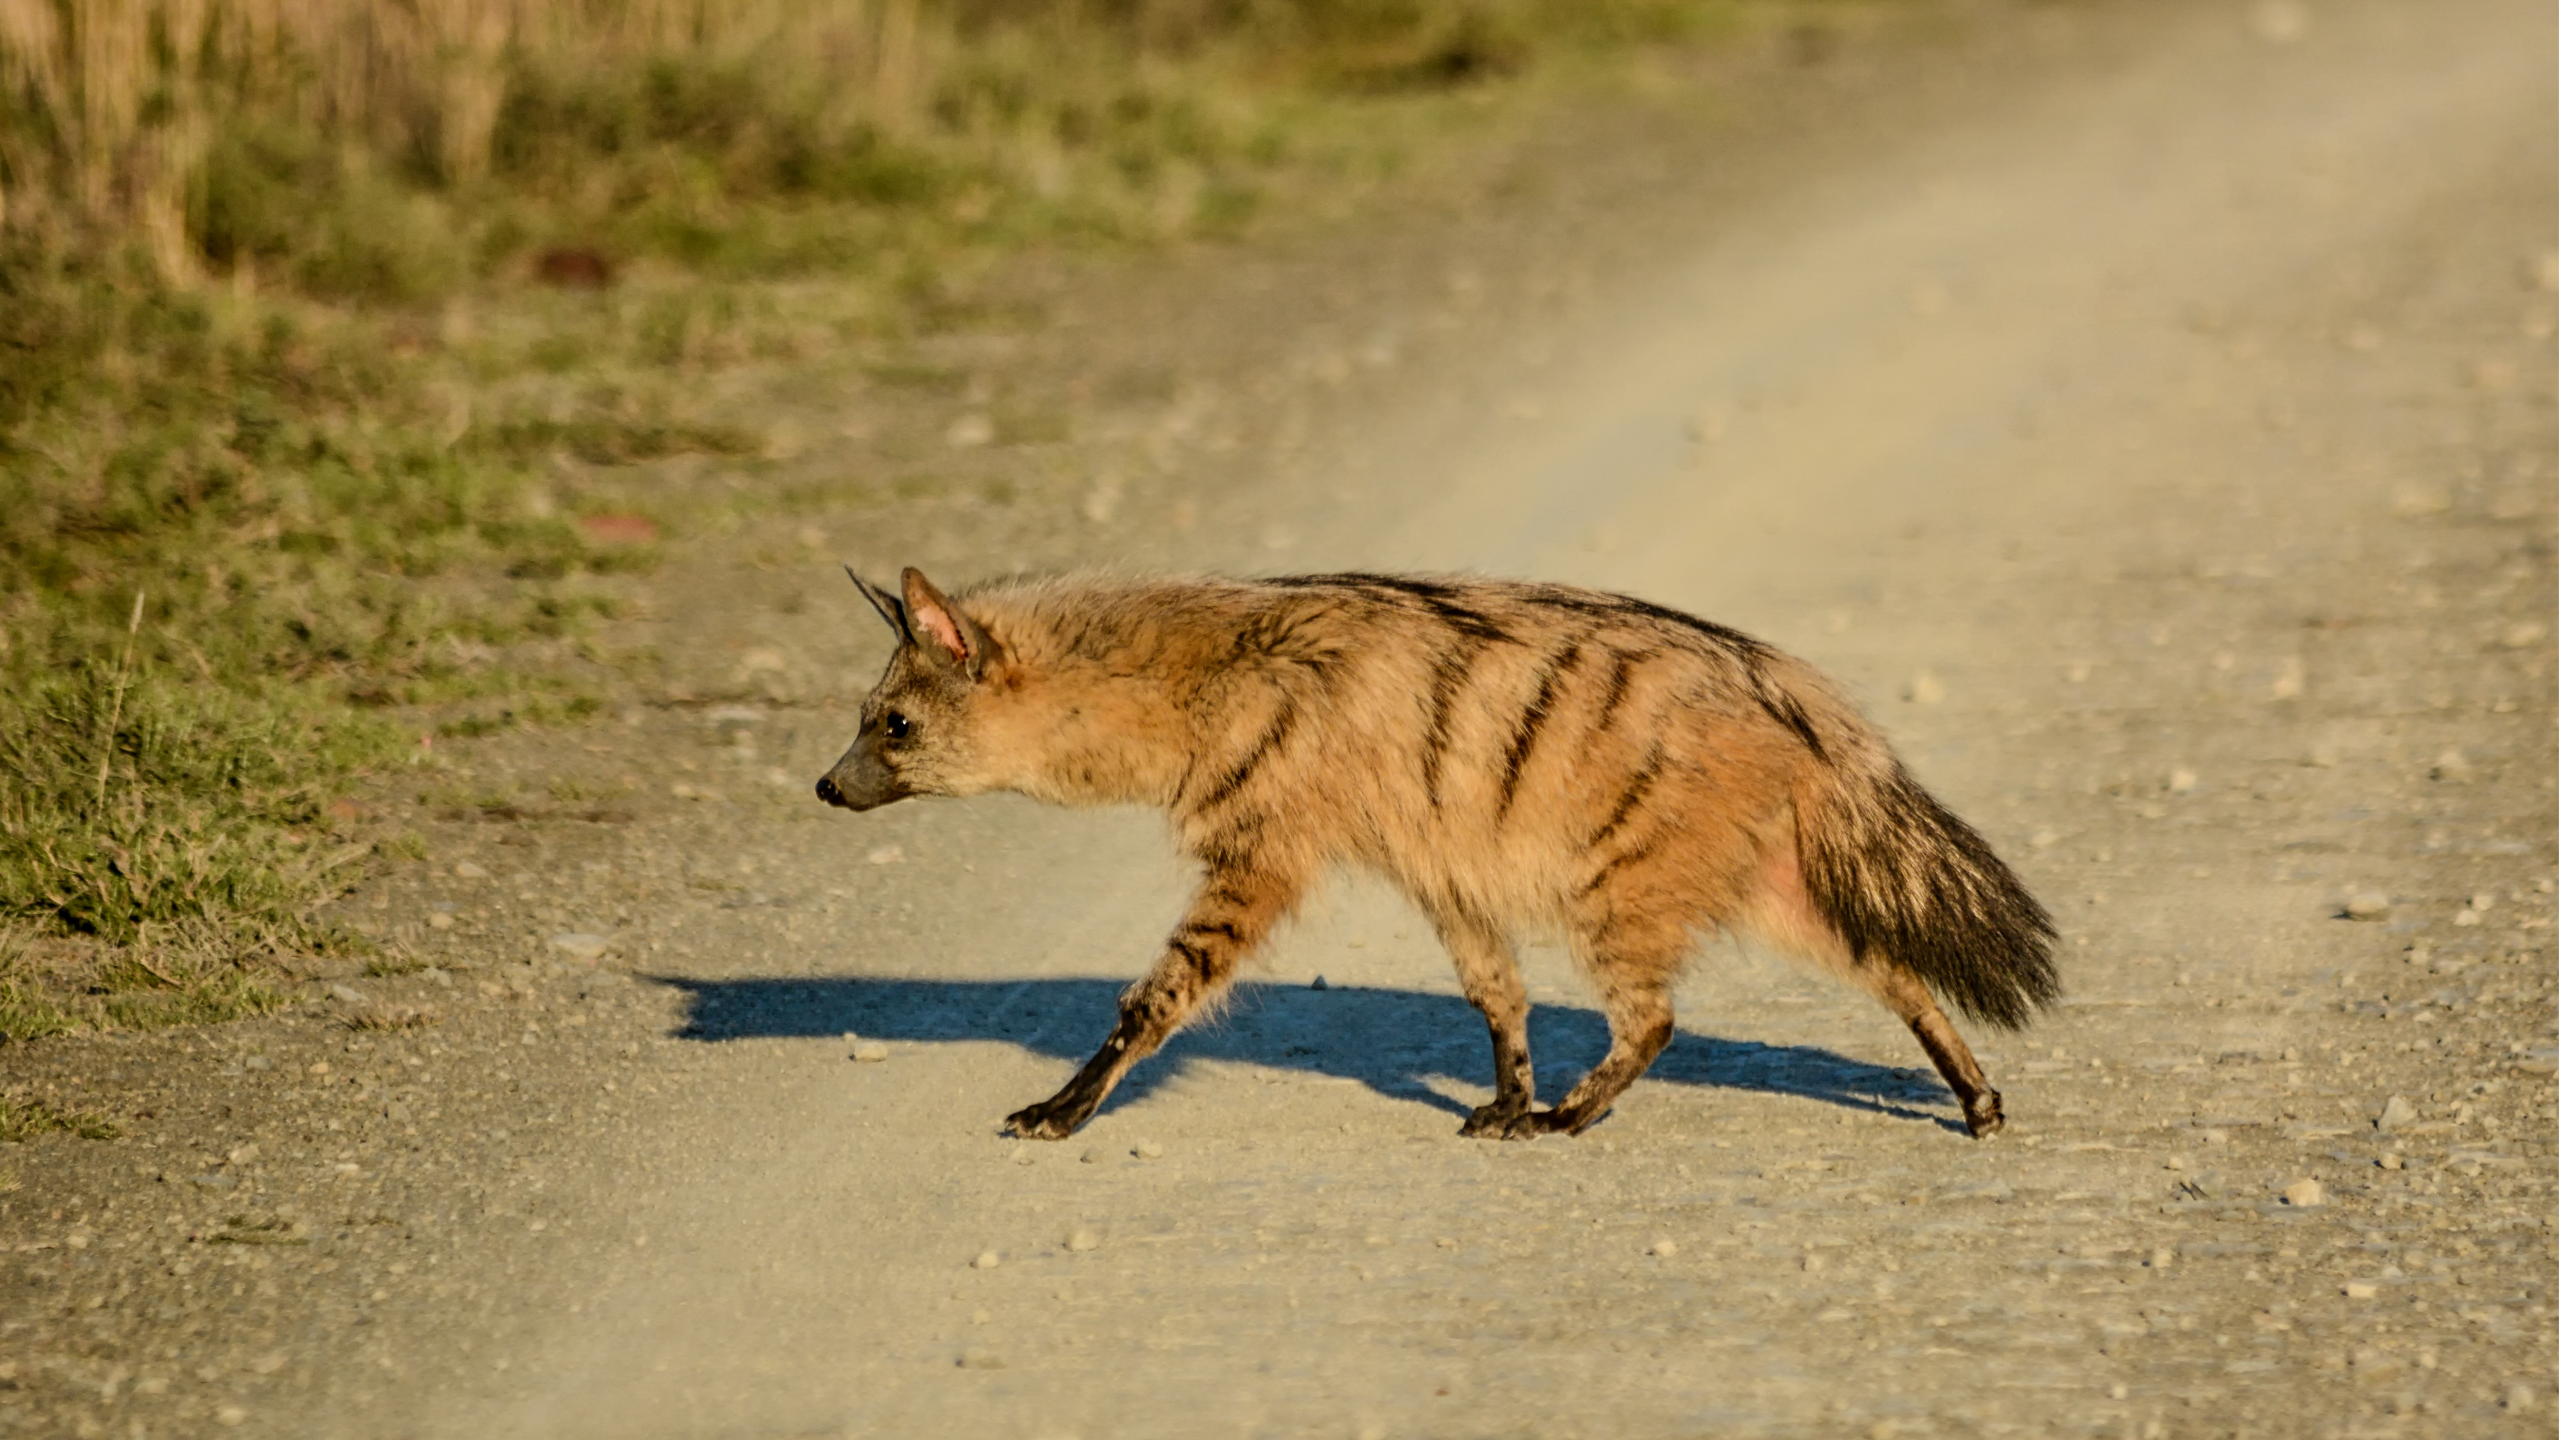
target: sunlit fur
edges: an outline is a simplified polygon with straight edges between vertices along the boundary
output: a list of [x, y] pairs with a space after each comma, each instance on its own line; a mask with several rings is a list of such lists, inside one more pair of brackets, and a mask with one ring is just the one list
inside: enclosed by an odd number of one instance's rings
[[[1026, 1134], [1066, 1134], [1124, 1072], [1229, 981], [1238, 963], [1334, 864], [1360, 865], [1386, 875], [1434, 921], [1495, 1036], [1497, 1095], [1468, 1129], [1506, 1135], [1588, 1126], [1642, 1070], [1671, 1034], [1670, 988], [1701, 935], [1740, 929], [1874, 993], [1912, 1025], [1982, 1133], [1999, 1125], [1998, 1100], [1929, 992], [1983, 1021], [2014, 1027], [2057, 994], [2047, 916], [1981, 839], [1919, 788], [1839, 691], [1807, 665], [1737, 633], [1633, 599], [1577, 588], [1446, 577], [1339, 575], [1252, 581], [1071, 576], [988, 586], [948, 600], [910, 571], [904, 601], [915, 632], [864, 709], [866, 728], [895, 708], [913, 719], [912, 743], [880, 752], [905, 791], [954, 795], [1009, 789], [1061, 804], [1140, 803], [1168, 810], [1182, 846], [1207, 868], [1200, 895], [1156, 970], [1124, 998], [1122, 1026], [1075, 1084], [1012, 1122]], [[1509, 950], [1514, 934], [1561, 937], [1598, 990], [1614, 1033], [1611, 1054], [1550, 1113], [1530, 1109], [1524, 995]]]

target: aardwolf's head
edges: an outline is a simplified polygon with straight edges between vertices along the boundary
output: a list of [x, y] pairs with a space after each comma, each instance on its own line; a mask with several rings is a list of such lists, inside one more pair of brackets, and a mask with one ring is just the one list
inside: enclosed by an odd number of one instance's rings
[[916, 794], [964, 795], [992, 788], [973, 751], [971, 710], [983, 698], [984, 682], [1003, 659], [1003, 649], [976, 622], [949, 601], [917, 569], [904, 569], [898, 596], [853, 577], [853, 581], [898, 636], [899, 644], [882, 678], [863, 704], [860, 733], [852, 746], [815, 786], [818, 797], [834, 805], [862, 811]]

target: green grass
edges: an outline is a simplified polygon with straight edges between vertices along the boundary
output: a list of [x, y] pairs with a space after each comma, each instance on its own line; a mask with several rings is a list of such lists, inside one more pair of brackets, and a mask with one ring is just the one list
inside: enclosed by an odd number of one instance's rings
[[100, 1140], [117, 1138], [121, 1130], [111, 1121], [94, 1113], [62, 1109], [41, 1098], [21, 1093], [0, 1095], [0, 1142], [22, 1143], [48, 1133], [63, 1132], [87, 1139]]

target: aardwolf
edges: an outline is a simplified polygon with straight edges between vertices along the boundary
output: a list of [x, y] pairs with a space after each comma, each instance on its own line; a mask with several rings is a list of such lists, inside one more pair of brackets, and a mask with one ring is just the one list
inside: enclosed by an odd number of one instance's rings
[[[2003, 1127], [2001, 1101], [1931, 991], [1978, 1020], [2014, 1030], [2058, 995], [2050, 918], [1976, 832], [1925, 793], [1839, 691], [1809, 666], [1743, 634], [1635, 598], [1561, 585], [1354, 573], [1247, 580], [1069, 576], [978, 587], [949, 599], [913, 567], [895, 594], [853, 578], [899, 639], [850, 749], [815, 787], [827, 803], [861, 811], [910, 796], [1013, 791], [1058, 804], [1139, 803], [1163, 808], [1205, 877], [1152, 972], [1122, 994], [1116, 1028], [1058, 1094], [1007, 1117], [1013, 1134], [1063, 1139], [1089, 1118], [1122, 1077], [1209, 1001], [1333, 863], [1381, 871], [1430, 918], [1491, 1033], [1496, 1094], [1462, 1126], [1465, 1136], [1516, 1138], [1586, 1129], [1602, 1117], [1673, 1036], [1672, 984], [1701, 933], [1740, 929], [1870, 992], [1907, 1023], [1958, 1099], [1975, 1137]], [[1602, 998], [1613, 1043], [1552, 1110], [1535, 1109], [1525, 993], [1511, 949], [1515, 931], [1562, 936]]]

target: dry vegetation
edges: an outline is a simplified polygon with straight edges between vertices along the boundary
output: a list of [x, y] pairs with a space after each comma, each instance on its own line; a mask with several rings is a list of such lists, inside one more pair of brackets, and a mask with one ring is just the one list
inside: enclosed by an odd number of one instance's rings
[[1384, 171], [1528, 72], [1689, 36], [1732, 20], [1742, 0], [1082, 0], [412, 0], [0, 0], [0, 1036], [218, 1016], [276, 1004], [292, 956], [362, 941], [321, 932], [306, 917], [388, 840], [333, 801], [351, 775], [416, 754], [418, 732], [576, 719], [594, 703], [558, 662], [586, 619], [619, 605], [614, 574], [651, 566], [667, 500], [625, 480], [632, 462], [694, 451], [754, 464], [762, 437], [686, 413], [685, 377], [731, 357], [716, 338], [798, 276], [827, 279], [837, 339], [913, 334], [949, 322], [947, 276], [1027, 247], [1130, 245], [1237, 233], [1258, 215]]

